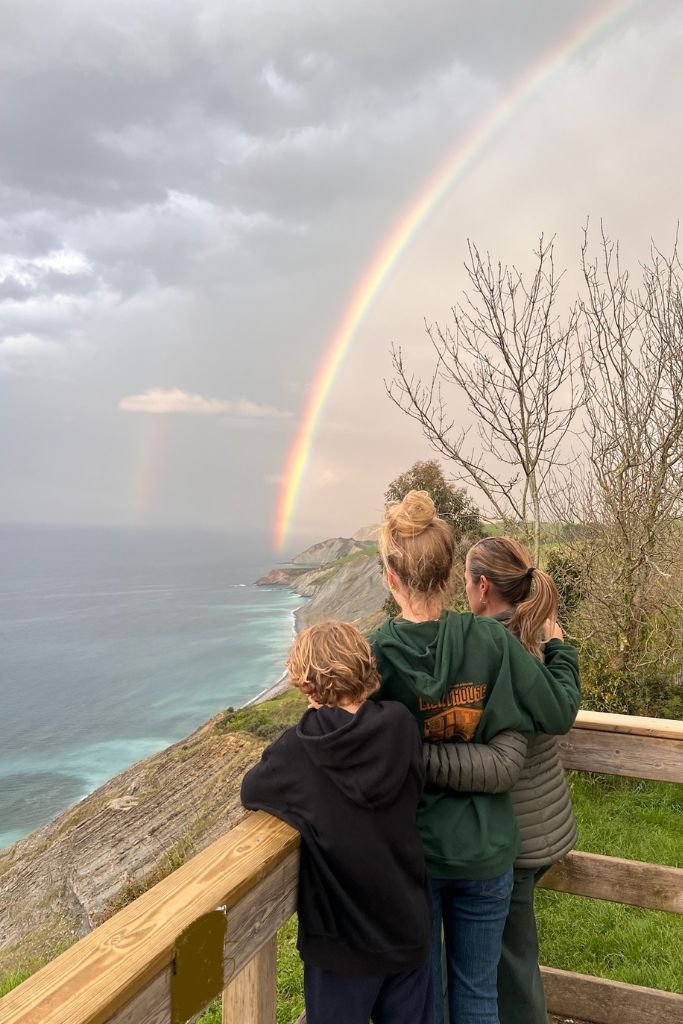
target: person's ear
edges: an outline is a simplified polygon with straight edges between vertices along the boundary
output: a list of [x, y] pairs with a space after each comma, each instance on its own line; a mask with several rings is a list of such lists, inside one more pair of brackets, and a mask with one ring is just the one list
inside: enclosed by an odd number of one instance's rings
[[397, 576], [395, 572], [388, 567], [385, 568], [387, 585], [389, 587], [390, 591], [395, 592], [399, 587], [399, 581]]
[[489, 594], [490, 588], [490, 583], [485, 575], [481, 575], [479, 580], [480, 596], [485, 600], [487, 599]]

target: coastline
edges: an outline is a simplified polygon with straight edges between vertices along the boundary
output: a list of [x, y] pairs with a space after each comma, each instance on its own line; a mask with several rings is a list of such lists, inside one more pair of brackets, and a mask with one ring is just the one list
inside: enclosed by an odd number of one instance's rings
[[[275, 683], [267, 687], [241, 705], [241, 708], [246, 708], [261, 703], [265, 702], [278, 696], [285, 692], [289, 687], [288, 675], [285, 669], [281, 676], [277, 679]], [[290, 612], [292, 623], [292, 641], [299, 631], [298, 626], [298, 614], [302, 608], [297, 608]]]
[[240, 708], [246, 708], [261, 703], [265, 702], [278, 696], [284, 692], [290, 687], [286, 670], [279, 679], [272, 685], [263, 690], [258, 694], [240, 706]]
[[[195, 716], [184, 728], [167, 733], [163, 728], [151, 727], [149, 735], [131, 739], [105, 735], [77, 744], [59, 759], [59, 752], [52, 757], [49, 750], [42, 757], [36, 754], [37, 768], [17, 758], [16, 767], [9, 763], [10, 755], [6, 756], [0, 769], [0, 782], [11, 776], [11, 786], [2, 786], [0, 797], [0, 856], [63, 813], [86, 803], [93, 795], [136, 764], [161, 755], [205, 725], [229, 706], [247, 708], [282, 694], [289, 687], [285, 667], [288, 650], [297, 631], [296, 613], [306, 600], [290, 592], [286, 595], [264, 594], [258, 604], [263, 607], [265, 628], [272, 631], [264, 648], [265, 671], [251, 670], [251, 685], [230, 694], [230, 674], [237, 671], [229, 661], [221, 674], [227, 680], [226, 691], [220, 694], [218, 685], [213, 687], [214, 699], [203, 713]], [[35, 813], [17, 814], [15, 821], [9, 814], [19, 802], [13, 798], [34, 774], [51, 771], [57, 780], [71, 769], [75, 779], [71, 788], [54, 786], [54, 797], [46, 800], [47, 814], [40, 805]], [[228, 584], [233, 605], [249, 604], [249, 583]], [[224, 624], [219, 622], [215, 630], [225, 632]], [[256, 618], [259, 611], [258, 605], [252, 616]], [[42, 788], [48, 788], [50, 783], [46, 781]]]

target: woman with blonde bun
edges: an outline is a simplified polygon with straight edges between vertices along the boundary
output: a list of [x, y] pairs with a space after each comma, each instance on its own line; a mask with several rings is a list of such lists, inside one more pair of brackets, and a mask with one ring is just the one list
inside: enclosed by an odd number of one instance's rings
[[[400, 609], [400, 615], [381, 626], [371, 639], [381, 680], [380, 699], [402, 701], [415, 717], [425, 742], [436, 745], [520, 743], [538, 733], [565, 733], [570, 727], [580, 704], [576, 650], [562, 641], [557, 624], [545, 646], [545, 663], [533, 656], [505, 626], [494, 618], [445, 610], [454, 559], [454, 542], [451, 528], [437, 516], [430, 496], [424, 491], [410, 491], [401, 502], [388, 508], [379, 541], [388, 585]], [[513, 882], [513, 863], [519, 851], [518, 828], [510, 794], [504, 788], [515, 784], [515, 771], [502, 772], [496, 792], [466, 792], [427, 782], [417, 815], [431, 882], [434, 915], [433, 962], [436, 990], [441, 991], [441, 930], [445, 939], [449, 1024], [499, 1024], [497, 1005], [497, 968]], [[525, 756], [517, 751], [517, 775]]]

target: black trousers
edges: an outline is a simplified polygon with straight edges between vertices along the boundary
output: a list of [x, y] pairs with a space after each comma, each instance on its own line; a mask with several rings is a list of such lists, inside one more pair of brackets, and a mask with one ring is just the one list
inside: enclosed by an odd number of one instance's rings
[[399, 974], [364, 976], [348, 976], [304, 964], [304, 989], [307, 1024], [368, 1024], [369, 1020], [376, 1024], [434, 1024], [434, 1005], [431, 962], [427, 956], [424, 965], [416, 970]]
[[536, 869], [515, 868], [511, 901], [503, 935], [502, 953], [498, 968], [498, 1001], [500, 1024], [547, 1024], [547, 1013], [542, 980], [538, 964], [539, 949], [534, 908], [535, 887], [549, 866]]

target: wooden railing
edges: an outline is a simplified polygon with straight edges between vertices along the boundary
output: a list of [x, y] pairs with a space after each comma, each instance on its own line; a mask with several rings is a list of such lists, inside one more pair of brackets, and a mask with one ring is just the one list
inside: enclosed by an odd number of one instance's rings
[[[275, 934], [296, 908], [299, 834], [266, 814], [255, 813], [0, 1000], [0, 1024], [183, 1024], [194, 1019], [210, 1000], [223, 991], [223, 1024], [273, 1024], [275, 1017]], [[582, 712], [572, 732], [560, 742], [566, 768], [676, 782], [683, 781], [683, 725], [675, 722]], [[683, 910], [683, 870], [574, 851], [553, 868], [542, 881], [545, 888], [680, 914]], [[683, 996], [544, 967], [543, 972], [550, 1012], [604, 1024], [683, 1024]]]

